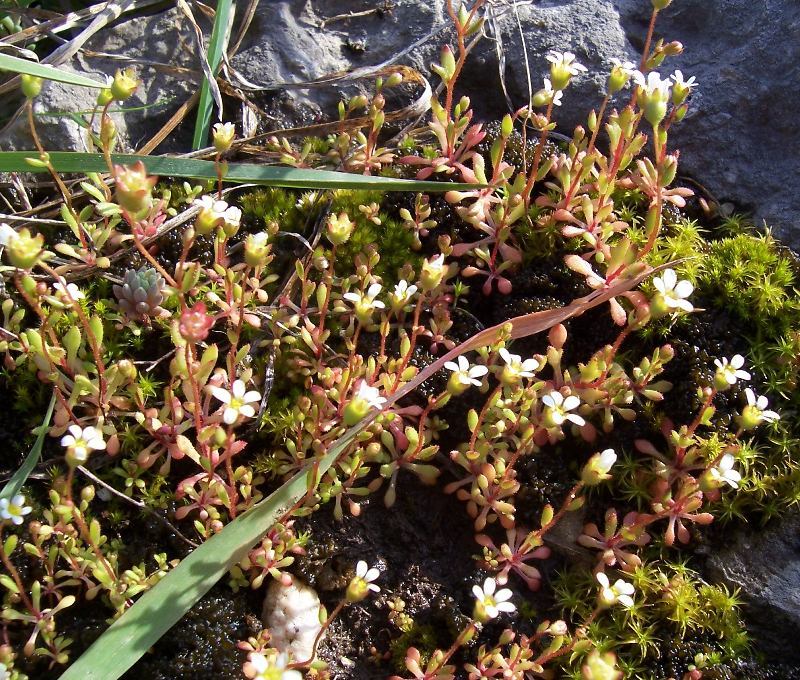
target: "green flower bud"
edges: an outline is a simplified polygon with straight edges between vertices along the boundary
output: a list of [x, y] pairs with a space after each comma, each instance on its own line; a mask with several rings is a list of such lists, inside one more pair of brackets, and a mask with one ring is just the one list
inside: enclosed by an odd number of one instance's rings
[[623, 676], [622, 672], [616, 669], [616, 656], [611, 652], [607, 652], [602, 654], [595, 649], [586, 657], [586, 661], [582, 669], [582, 677], [586, 680], [620, 680]]
[[34, 99], [40, 94], [43, 83], [43, 78], [27, 74], [21, 74], [21, 88], [24, 95], [27, 99]]
[[100, 107], [104, 107], [111, 103], [115, 99], [110, 88], [103, 88], [99, 93], [96, 100], [96, 104]]
[[653, 8], [657, 11], [661, 11], [667, 7], [671, 4], [672, 0], [651, 0]]
[[124, 209], [133, 214], [140, 214], [149, 211], [153, 203], [151, 192], [156, 183], [158, 178], [154, 176], [148, 176], [143, 161], [138, 161], [132, 166], [114, 165], [115, 193], [117, 203]]
[[107, 115], [102, 118], [100, 133], [100, 140], [104, 147], [110, 150], [112, 148], [117, 136], [117, 128], [115, 123], [111, 117]]

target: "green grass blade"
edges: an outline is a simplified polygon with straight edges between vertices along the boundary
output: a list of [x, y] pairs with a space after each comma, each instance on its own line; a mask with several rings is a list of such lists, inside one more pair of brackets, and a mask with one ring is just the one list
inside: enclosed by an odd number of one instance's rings
[[[212, 74], [216, 74], [222, 58], [222, 53], [227, 41], [230, 24], [230, 19], [232, 0], [218, 0], [215, 17], [208, 49], [207, 60]], [[202, 82], [199, 101], [193, 141], [193, 149], [203, 148], [208, 139], [213, 101], [208, 79], [204, 78]]]
[[100, 89], [107, 87], [106, 83], [97, 81], [81, 75], [61, 70], [52, 66], [0, 53], [0, 69], [21, 74], [26, 74], [40, 77], [44, 79], [79, 86]]
[[[247, 183], [305, 189], [371, 189], [385, 191], [437, 192], [475, 189], [477, 185], [473, 185], [367, 176], [331, 171], [272, 166], [244, 163], [230, 163], [224, 179], [228, 182]], [[147, 156], [131, 154], [114, 154], [111, 159], [118, 164], [132, 164], [139, 160], [143, 161], [148, 171], [155, 175], [213, 180], [217, 178], [216, 166], [212, 161], [162, 156]], [[107, 172], [107, 167], [101, 154], [74, 152], [50, 152], [49, 157], [56, 171], [66, 173]], [[45, 168], [33, 167], [26, 162], [25, 158], [38, 158], [38, 151], [17, 151], [13, 152], [0, 152], [0, 172], [46, 172]]]
[[38, 429], [37, 437], [31, 449], [20, 467], [0, 491], [0, 498], [11, 498], [17, 494], [39, 461], [44, 441], [53, 411], [56, 400], [55, 394], [53, 395], [46, 413], [41, 425]]
[[[235, 564], [245, 557], [248, 551], [287, 509], [307, 492], [308, 469], [299, 472], [268, 497], [234, 520], [196, 549], [149, 591], [145, 593], [116, 621], [61, 675], [59, 680], [117, 680], [156, 642]], [[317, 479], [324, 473], [365, 425], [361, 424], [347, 431], [318, 464]]]

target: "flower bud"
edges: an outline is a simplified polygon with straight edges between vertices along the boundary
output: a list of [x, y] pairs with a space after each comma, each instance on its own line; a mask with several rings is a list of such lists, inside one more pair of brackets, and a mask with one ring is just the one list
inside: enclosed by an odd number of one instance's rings
[[653, 8], [657, 11], [661, 11], [667, 7], [671, 4], [672, 0], [651, 0]]
[[611, 652], [606, 652], [602, 654], [595, 649], [586, 657], [586, 661], [581, 670], [583, 679], [586, 680], [620, 680], [623, 676], [622, 672], [617, 670], [616, 665], [616, 656]]
[[349, 217], [345, 212], [341, 212], [338, 216], [333, 215], [329, 217], [327, 224], [327, 235], [330, 242], [336, 246], [341, 245], [347, 242], [351, 236], [355, 227], [354, 223], [350, 221]]
[[96, 104], [100, 107], [104, 107], [111, 103], [114, 99], [112, 92], [110, 88], [103, 88], [99, 93], [96, 100]]
[[121, 375], [125, 377], [128, 381], [132, 381], [136, 379], [138, 372], [133, 362], [127, 359], [123, 359], [117, 362], [117, 367]]
[[204, 341], [208, 335], [215, 322], [214, 318], [208, 315], [206, 305], [202, 302], [198, 302], [192, 307], [184, 310], [181, 314], [179, 324], [179, 330], [180, 334], [187, 342], [194, 343]]
[[119, 69], [115, 74], [110, 89], [111, 94], [114, 100], [122, 101], [130, 97], [136, 90], [139, 84], [133, 69]]
[[43, 78], [27, 74], [21, 74], [20, 78], [21, 80], [21, 88], [24, 95], [27, 99], [34, 99], [40, 94], [43, 83]]
[[107, 115], [102, 118], [100, 133], [100, 141], [104, 147], [110, 150], [115, 142], [117, 135], [117, 128], [115, 123], [111, 117]]
[[235, 135], [235, 128], [233, 123], [227, 122], [229, 123], [218, 123], [214, 125], [212, 132], [213, 143], [215, 150], [219, 153], [223, 153], [229, 150]]

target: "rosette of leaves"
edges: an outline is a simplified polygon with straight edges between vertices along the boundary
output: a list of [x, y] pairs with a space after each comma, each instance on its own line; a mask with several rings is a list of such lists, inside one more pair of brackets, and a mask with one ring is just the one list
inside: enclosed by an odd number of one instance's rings
[[153, 267], [143, 267], [138, 270], [129, 269], [125, 272], [122, 285], [113, 285], [113, 291], [119, 303], [120, 310], [129, 318], [139, 320], [157, 315], [161, 310], [159, 306], [164, 299], [163, 290], [165, 283], [164, 278]]

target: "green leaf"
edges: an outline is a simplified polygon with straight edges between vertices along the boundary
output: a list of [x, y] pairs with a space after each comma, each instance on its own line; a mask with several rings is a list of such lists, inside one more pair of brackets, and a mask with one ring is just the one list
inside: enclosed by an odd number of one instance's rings
[[[216, 13], [208, 48], [207, 61], [212, 73], [216, 74], [220, 64], [224, 47], [227, 43], [228, 33], [230, 29], [230, 16], [232, 4], [232, 0], [219, 0], [216, 7]], [[208, 79], [204, 78], [201, 87], [197, 116], [193, 140], [193, 149], [199, 149], [205, 145], [208, 138], [213, 103]]]
[[[475, 189], [477, 185], [412, 180], [359, 175], [325, 170], [316, 170], [243, 163], [230, 163], [225, 178], [225, 182], [246, 183], [307, 189], [360, 189], [390, 191], [438, 192]], [[163, 156], [150, 156], [131, 154], [112, 154], [113, 163], [132, 164], [140, 160], [144, 162], [148, 172], [156, 175], [217, 180], [216, 165], [211, 161]], [[49, 158], [56, 171], [63, 173], [107, 172], [108, 168], [101, 154], [74, 152], [49, 152]], [[38, 151], [0, 151], [0, 172], [47, 172], [47, 168], [30, 166], [25, 158], [38, 158]]]
[[61, 70], [55, 67], [0, 53], [0, 69], [22, 74], [27, 74], [40, 77], [44, 79], [79, 86], [100, 89], [107, 87], [106, 83], [97, 81], [81, 75]]
[[[60, 676], [60, 680], [115, 680], [121, 676], [191, 608], [234, 565], [243, 559], [249, 550], [284, 513], [306, 493], [308, 470], [303, 469], [269, 496], [235, 519], [195, 550], [142, 597], [115, 622]], [[347, 431], [334, 445], [326, 456], [320, 460], [317, 469], [317, 479], [329, 468], [365, 425], [361, 424]]]
[[56, 400], [55, 393], [51, 398], [49, 406], [41, 425], [38, 429], [37, 437], [33, 446], [20, 467], [6, 484], [0, 491], [0, 498], [10, 499], [17, 494], [35, 467], [39, 460], [44, 441], [53, 411]]

